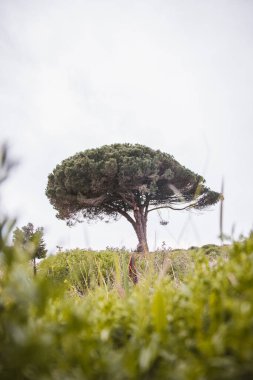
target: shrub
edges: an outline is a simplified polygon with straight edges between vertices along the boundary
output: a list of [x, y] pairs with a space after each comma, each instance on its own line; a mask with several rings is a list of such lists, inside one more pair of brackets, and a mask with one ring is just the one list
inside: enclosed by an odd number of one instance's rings
[[[110, 379], [149, 380], [153, 379], [184, 380], [249, 379], [253, 377], [253, 235], [243, 241], [234, 244], [228, 257], [216, 257], [216, 265], [210, 265], [209, 256], [194, 251], [190, 257], [185, 253], [181, 263], [179, 250], [166, 253], [164, 258], [155, 254], [139, 261], [146, 271], [138, 285], [124, 288], [122, 293], [116, 286], [102, 286], [99, 281], [99, 269], [110, 282], [110, 274], [114, 280], [124, 277], [120, 267], [124, 261], [114, 261], [118, 253], [71, 252], [48, 258], [42, 263], [39, 276], [33, 277], [29, 265], [30, 254], [6, 245], [8, 231], [12, 226], [5, 220], [0, 227], [0, 379], [7, 380]], [[59, 284], [72, 277], [71, 270], [76, 275], [80, 263], [76, 262], [77, 257], [98, 275], [93, 285], [91, 280], [84, 297], [73, 297]], [[165, 259], [171, 260], [175, 276], [156, 270], [165, 264]], [[185, 271], [179, 280], [180, 272], [190, 262], [193, 270]], [[45, 276], [46, 264], [50, 263], [52, 272]]]

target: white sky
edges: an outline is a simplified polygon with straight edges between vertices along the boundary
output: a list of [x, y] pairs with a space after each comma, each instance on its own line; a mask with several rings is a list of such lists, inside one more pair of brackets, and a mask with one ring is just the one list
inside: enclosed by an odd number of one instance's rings
[[[45, 195], [47, 176], [62, 160], [79, 151], [117, 142], [140, 143], [172, 154], [182, 164], [205, 177], [210, 188], [220, 192], [222, 176], [225, 182], [225, 232], [229, 233], [235, 223], [235, 235], [247, 234], [253, 225], [252, 177], [253, 65], [253, 0], [156, 0], [150, 1], [124, 0], [0, 0], [0, 115], [1, 141], [9, 141], [11, 155], [20, 162], [3, 188], [1, 202], [8, 215], [17, 216], [19, 227], [31, 221], [36, 226], [44, 226], [46, 231], [45, 241], [52, 251], [58, 244], [65, 248], [86, 247], [102, 249], [108, 246], [124, 246], [132, 248], [136, 247], [136, 237], [130, 224], [124, 220], [114, 223], [81, 224], [72, 228], [55, 218], [55, 213]], [[165, 227], [159, 225], [159, 216], [153, 212], [149, 225], [149, 243], [151, 249], [165, 241], [169, 247], [186, 246], [218, 241], [219, 227], [219, 206], [214, 206], [211, 211], [195, 212], [163, 212], [163, 217], [171, 222]]]

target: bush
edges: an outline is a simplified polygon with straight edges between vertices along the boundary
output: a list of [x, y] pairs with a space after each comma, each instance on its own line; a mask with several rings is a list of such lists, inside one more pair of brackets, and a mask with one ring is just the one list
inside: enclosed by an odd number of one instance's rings
[[[132, 282], [128, 276], [128, 266], [132, 253], [125, 251], [109, 250], [97, 252], [77, 249], [56, 254], [49, 257], [42, 261], [39, 266], [39, 275], [50, 278], [55, 284], [64, 284], [67, 289], [80, 295], [84, 295], [89, 291], [101, 287], [110, 290], [117, 286], [127, 287], [128, 288], [132, 286]], [[151, 253], [147, 255], [139, 254], [134, 254], [138, 276], [140, 280], [149, 276], [149, 280], [153, 282], [157, 277], [167, 275], [172, 279], [179, 281], [183, 280], [186, 275], [194, 272], [194, 265], [196, 258], [196, 252], [181, 250], [176, 250], [172, 251], [160, 251]], [[198, 256], [203, 255], [203, 251], [199, 250]]]
[[[123, 254], [119, 252], [105, 251], [98, 252], [92, 251], [85, 251], [78, 249], [74, 250], [58, 253], [57, 255], [51, 256], [41, 262], [39, 266], [39, 272], [40, 276], [47, 277], [55, 283], [60, 284], [65, 284], [66, 288], [82, 295], [98, 287], [104, 287], [108, 290], [113, 288], [116, 282], [123, 283], [123, 279], [121, 275], [124, 271], [127, 277], [129, 254]], [[120, 279], [117, 279], [117, 265]]]
[[[41, 264], [40, 275], [33, 279], [29, 266], [29, 258], [12, 248], [6, 246], [5, 239], [1, 238], [0, 315], [0, 379], [32, 380], [85, 379], [193, 379], [246, 379], [253, 378], [253, 235], [244, 241], [233, 245], [229, 258], [218, 257], [215, 265], [211, 266], [207, 256], [194, 253], [191, 257], [184, 257], [182, 267], [188, 259], [194, 264], [193, 270], [186, 271], [179, 281], [177, 277], [181, 269], [176, 270], [176, 262], [180, 268], [179, 252], [169, 252], [165, 258], [172, 260], [175, 277], [165, 272], [148, 271], [137, 286], [132, 286], [122, 291], [118, 287], [92, 286], [84, 297], [72, 297], [58, 284], [70, 277], [73, 266], [81, 266], [75, 261], [80, 255], [80, 260], [91, 266], [101, 258], [100, 263], [92, 270], [110, 271], [106, 278], [117, 278], [117, 266], [113, 260], [115, 253], [85, 253], [78, 251], [49, 258], [54, 275], [44, 276]], [[142, 264], [147, 268], [150, 263], [142, 259]]]
[[[67, 289], [80, 295], [84, 295], [88, 291], [96, 289], [98, 287], [104, 287], [108, 290], [112, 289], [116, 286], [131, 287], [132, 283], [128, 276], [128, 266], [132, 253], [125, 251], [108, 248], [106, 251], [97, 252], [77, 249], [58, 253], [43, 260], [39, 266], [39, 275], [48, 277], [55, 283], [64, 284]], [[204, 257], [208, 254], [208, 260], [212, 265], [221, 256], [225, 258], [228, 254], [228, 248], [214, 246], [216, 250], [214, 251], [211, 245], [210, 246], [186, 250], [164, 250], [151, 253], [146, 255], [140, 254], [134, 254], [138, 276], [140, 280], [149, 276], [149, 280], [153, 282], [159, 277], [167, 275], [173, 280], [179, 281], [183, 281], [188, 274], [194, 275], [196, 260]]]

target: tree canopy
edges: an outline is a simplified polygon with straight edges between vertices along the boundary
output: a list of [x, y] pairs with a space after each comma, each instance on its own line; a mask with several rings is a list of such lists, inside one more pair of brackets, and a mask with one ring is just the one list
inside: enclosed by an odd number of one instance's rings
[[36, 274], [36, 259], [41, 259], [46, 257], [47, 252], [46, 245], [43, 238], [44, 232], [43, 227], [39, 227], [35, 229], [33, 223], [29, 223], [21, 228], [16, 227], [13, 233], [13, 244], [17, 246], [17, 245], [21, 245], [24, 250], [31, 252], [31, 256], [33, 263], [34, 274]]
[[133, 226], [143, 251], [147, 249], [146, 234], [146, 226], [148, 213], [159, 208], [169, 208], [174, 210], [191, 209], [189, 208], [201, 209], [214, 204], [220, 199], [220, 194], [211, 190], [205, 186], [205, 181], [203, 177], [186, 168], [177, 162], [172, 155], [142, 145], [126, 143], [107, 145], [94, 149], [88, 149], [62, 161], [49, 176], [46, 194], [53, 206], [57, 211], [57, 217], [64, 220], [69, 224], [86, 218], [91, 219], [102, 219], [106, 217], [116, 218], [120, 215], [124, 216]]

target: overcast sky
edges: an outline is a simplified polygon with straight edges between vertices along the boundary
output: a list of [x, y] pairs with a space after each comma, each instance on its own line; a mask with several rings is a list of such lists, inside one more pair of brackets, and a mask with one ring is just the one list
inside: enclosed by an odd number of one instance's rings
[[[234, 224], [236, 237], [241, 233], [247, 234], [253, 226], [252, 174], [253, 94], [253, 0], [158, 0], [146, 1], [130, 0], [0, 0], [0, 116], [1, 140], [9, 143], [11, 156], [20, 162], [2, 189], [1, 203], [10, 216], [17, 216], [19, 227], [31, 221], [35, 226], [45, 226], [45, 240], [51, 251], [58, 245], [65, 248], [86, 247], [102, 249], [108, 246], [124, 246], [135, 249], [137, 241], [131, 225], [125, 219], [115, 223], [84, 223], [71, 228], [55, 217], [55, 212], [45, 195], [48, 174], [64, 159], [82, 150], [116, 142], [140, 143], [171, 154], [182, 164], [205, 177], [208, 187], [219, 192], [223, 176], [225, 184], [224, 220], [225, 232], [230, 233]], [[218, 241], [219, 227], [219, 205], [210, 210], [199, 212], [164, 212], [160, 215], [153, 213], [149, 225], [149, 242], [151, 250], [165, 241], [170, 247], [197, 245]], [[170, 221], [166, 227], [159, 224], [160, 217]]]

